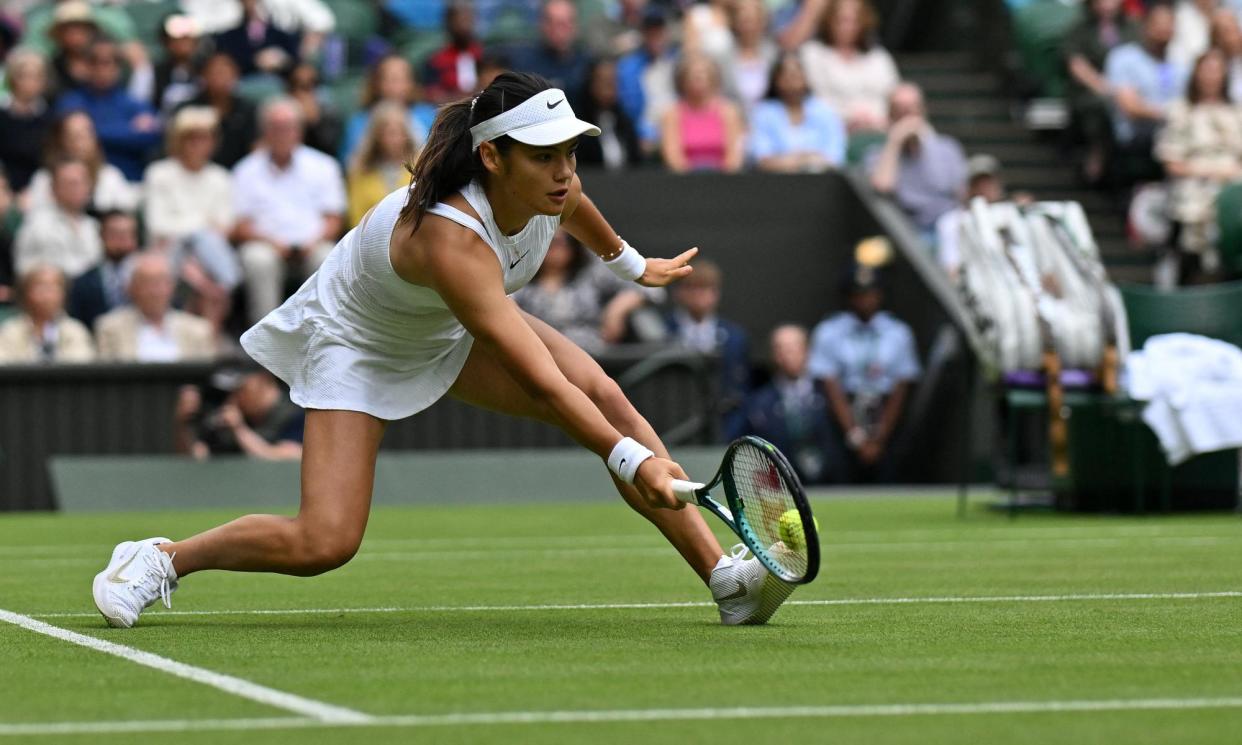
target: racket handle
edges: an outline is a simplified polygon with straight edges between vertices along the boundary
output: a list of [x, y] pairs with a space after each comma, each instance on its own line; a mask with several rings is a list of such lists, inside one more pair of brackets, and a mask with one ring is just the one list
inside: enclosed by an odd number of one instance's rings
[[673, 479], [671, 483], [676, 497], [682, 501], [693, 504], [697, 502], [696, 491], [703, 488], [705, 485], [701, 483], [677, 479]]

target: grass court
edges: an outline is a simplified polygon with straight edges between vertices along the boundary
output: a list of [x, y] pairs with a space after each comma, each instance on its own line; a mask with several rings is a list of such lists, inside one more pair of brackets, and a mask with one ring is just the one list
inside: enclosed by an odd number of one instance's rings
[[767, 627], [722, 628], [706, 590], [654, 530], [620, 503], [377, 507], [360, 554], [345, 568], [314, 579], [210, 572], [188, 577], [173, 599], [173, 611], [153, 607], [133, 630], [108, 629], [91, 604], [90, 583], [117, 541], [154, 535], [185, 536], [233, 517], [234, 511], [72, 515], [8, 514], [0, 523], [0, 743], [99, 743], [159, 737], [178, 743], [460, 742], [465, 743], [1070, 743], [1235, 743], [1242, 728], [1242, 521], [1235, 515], [1124, 518], [1028, 514], [1012, 519], [977, 504], [960, 520], [948, 494], [813, 494], [823, 533], [824, 564], [818, 581], [797, 591]]

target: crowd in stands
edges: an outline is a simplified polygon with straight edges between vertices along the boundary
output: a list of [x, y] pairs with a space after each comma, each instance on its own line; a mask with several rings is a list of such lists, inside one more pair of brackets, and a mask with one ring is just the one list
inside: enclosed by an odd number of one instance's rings
[[[189, 361], [234, 356], [240, 331], [278, 305], [319, 266], [338, 238], [384, 195], [409, 183], [408, 164], [426, 140], [439, 104], [478, 92], [505, 68], [539, 73], [568, 92], [578, 116], [599, 124], [603, 135], [579, 143], [582, 168], [662, 167], [672, 171], [820, 173], [864, 160], [877, 190], [891, 193], [930, 236], [939, 217], [959, 206], [968, 170], [960, 147], [930, 127], [918, 88], [902, 81], [892, 57], [878, 42], [878, 17], [868, 0], [614, 0], [582, 22], [574, 0], [136, 0], [109, 2], [12, 0], [0, 9], [0, 316], [0, 362]], [[919, 375], [909, 329], [879, 309], [875, 280], [851, 277], [849, 310], [814, 331], [784, 325], [771, 334], [772, 382], [756, 388], [750, 344], [740, 327], [716, 314], [725, 278], [708, 260], [670, 293], [621, 285], [567, 235], [559, 235], [536, 279], [515, 298], [593, 353], [623, 341], [674, 343], [721, 356], [722, 436], [758, 432], [787, 445], [806, 479], [824, 481], [879, 474], [905, 385]], [[244, 444], [257, 420], [233, 405], [213, 420]], [[380, 15], [375, 29], [359, 34], [347, 17], [352, 5]], [[201, 403], [186, 392], [177, 413], [181, 423], [201, 417]], [[208, 446], [195, 431], [185, 435], [182, 450], [201, 455]], [[274, 406], [266, 380], [253, 397]], [[874, 141], [870, 155], [850, 146]]]
[[1165, 252], [1155, 280], [1162, 286], [1218, 280], [1224, 276], [1217, 247], [1217, 200], [1223, 188], [1242, 179], [1242, 29], [1238, 26], [1242, 6], [1226, 0], [1194, 0], [1131, 2], [1120, 0], [1091, 0], [1083, 3], [1082, 17], [1067, 33], [1062, 43], [1072, 139], [1080, 148], [1083, 180], [1125, 198], [1137, 192], [1134, 210], [1156, 215], [1156, 229], [1150, 220], [1135, 220], [1137, 239]]

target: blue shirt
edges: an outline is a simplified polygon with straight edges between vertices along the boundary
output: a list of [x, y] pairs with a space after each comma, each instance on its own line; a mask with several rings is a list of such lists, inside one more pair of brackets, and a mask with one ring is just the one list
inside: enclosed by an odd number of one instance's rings
[[131, 97], [124, 87], [118, 86], [109, 91], [101, 92], [88, 88], [81, 88], [69, 91], [62, 95], [58, 103], [57, 112], [62, 115], [74, 111], [84, 111], [92, 121], [108, 162], [114, 165], [131, 181], [141, 181], [148, 153], [159, 144], [162, 138], [162, 131], [158, 128], [148, 131], [139, 131], [133, 127], [133, 119], [141, 114], [156, 115], [154, 109], [148, 104]]
[[898, 383], [916, 380], [922, 372], [910, 327], [886, 311], [877, 313], [867, 324], [850, 312], [840, 312], [819, 323], [813, 331], [808, 369], [811, 376], [818, 379], [830, 378], [838, 381], [846, 393], [853, 395], [864, 393], [888, 395]]
[[751, 157], [757, 160], [764, 158], [798, 153], [817, 152], [833, 165], [839, 165], [845, 161], [847, 141], [846, 128], [841, 118], [826, 102], [814, 97], [808, 97], [803, 104], [803, 120], [798, 124], [793, 124], [785, 105], [775, 100], [765, 100], [758, 103], [752, 112], [752, 129], [748, 147]]
[[[1106, 57], [1104, 73], [1106, 79], [1114, 89], [1123, 87], [1132, 89], [1148, 103], [1159, 108], [1164, 108], [1184, 95], [1190, 73], [1185, 67], [1170, 60], [1153, 58], [1139, 42], [1132, 42], [1116, 47]], [[1113, 110], [1113, 120], [1115, 135], [1120, 143], [1127, 144], [1137, 137], [1153, 135], [1157, 127], [1157, 122], [1130, 120], [1114, 105]]]

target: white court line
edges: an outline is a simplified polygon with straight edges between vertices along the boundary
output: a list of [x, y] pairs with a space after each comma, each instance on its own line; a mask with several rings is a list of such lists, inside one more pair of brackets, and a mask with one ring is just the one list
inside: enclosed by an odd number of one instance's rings
[[947, 703], [804, 706], [610, 710], [481, 712], [437, 715], [406, 715], [369, 717], [366, 721], [345, 723], [293, 718], [224, 719], [0, 724], [0, 736], [180, 732], [223, 730], [265, 730], [318, 728], [339, 726], [408, 728], [458, 726], [720, 720], [815, 718], [881, 718], [926, 716], [1223, 709], [1242, 708], [1242, 697], [1178, 698]]
[[[586, 610], [664, 609], [707, 607], [716, 607], [712, 601], [684, 601], [680, 602], [651, 602], [580, 604], [482, 605], [396, 606], [347, 608], [206, 610], [200, 611], [157, 611], [156, 616], [332, 615], [437, 612], [496, 612]], [[1242, 599], [1242, 591], [1213, 591], [1208, 592], [1071, 594], [1046, 595], [968, 596], [883, 597], [785, 601], [785, 606], [850, 606], [928, 604], [1017, 603], [1094, 601]], [[65, 612], [61, 613], [31, 613], [33, 618], [72, 618], [97, 617], [98, 613]]]
[[[1029, 538], [967, 541], [827, 542], [820, 544], [827, 553], [852, 552], [865, 553], [869, 552], [888, 553], [946, 551], [967, 547], [979, 550], [1025, 550], [1030, 548], [1131, 546], [1141, 548], [1150, 543], [1194, 547], [1199, 546], [1242, 545], [1242, 537], [1206, 536], [1154, 536], [1150, 537], [1050, 538]], [[668, 544], [651, 541], [634, 541], [628, 546], [579, 546], [575, 548], [537, 547], [504, 547], [467, 549], [451, 547], [403, 551], [385, 550], [367, 550], [367, 545], [354, 557], [353, 562], [380, 561], [447, 561], [492, 560], [498, 556], [555, 557], [625, 555], [675, 555]], [[28, 566], [69, 566], [99, 563], [99, 556], [63, 556], [53, 557], [13, 555], [5, 558], [6, 564], [20, 562]], [[591, 538], [579, 538], [574, 542], [580, 544]]]
[[370, 720], [370, 716], [353, 710], [328, 704], [270, 688], [239, 678], [178, 662], [158, 655], [53, 626], [31, 617], [0, 609], [0, 620], [34, 632], [117, 657], [178, 677], [213, 687], [223, 692], [305, 716], [322, 723], [364, 723]]
[[[1172, 530], [1157, 526], [1054, 526], [990, 528], [986, 527], [938, 529], [856, 530], [836, 530], [829, 524], [823, 533], [831, 538], [827, 546], [859, 545], [971, 545], [1025, 541], [1033, 543], [1151, 538], [1157, 540], [1206, 539], [1224, 541], [1242, 541], [1242, 531], [1235, 535], [1206, 535], [1184, 532], [1185, 526], [1170, 526]], [[594, 535], [499, 536], [495, 537], [474, 536], [411, 538], [366, 538], [362, 550], [384, 546], [443, 547], [446, 551], [468, 547], [483, 549], [503, 546], [539, 548], [553, 546], [580, 547], [589, 542], [596, 546], [607, 543], [620, 548], [636, 545], [664, 545], [650, 532], [624, 534]], [[0, 546], [0, 557], [19, 556], [38, 553], [65, 554], [112, 550], [114, 543], [92, 544], [35, 544], [23, 546]], [[862, 539], [877, 535], [883, 536], [885, 540], [841, 540], [848, 538]], [[943, 535], [949, 540], [935, 540]]]

